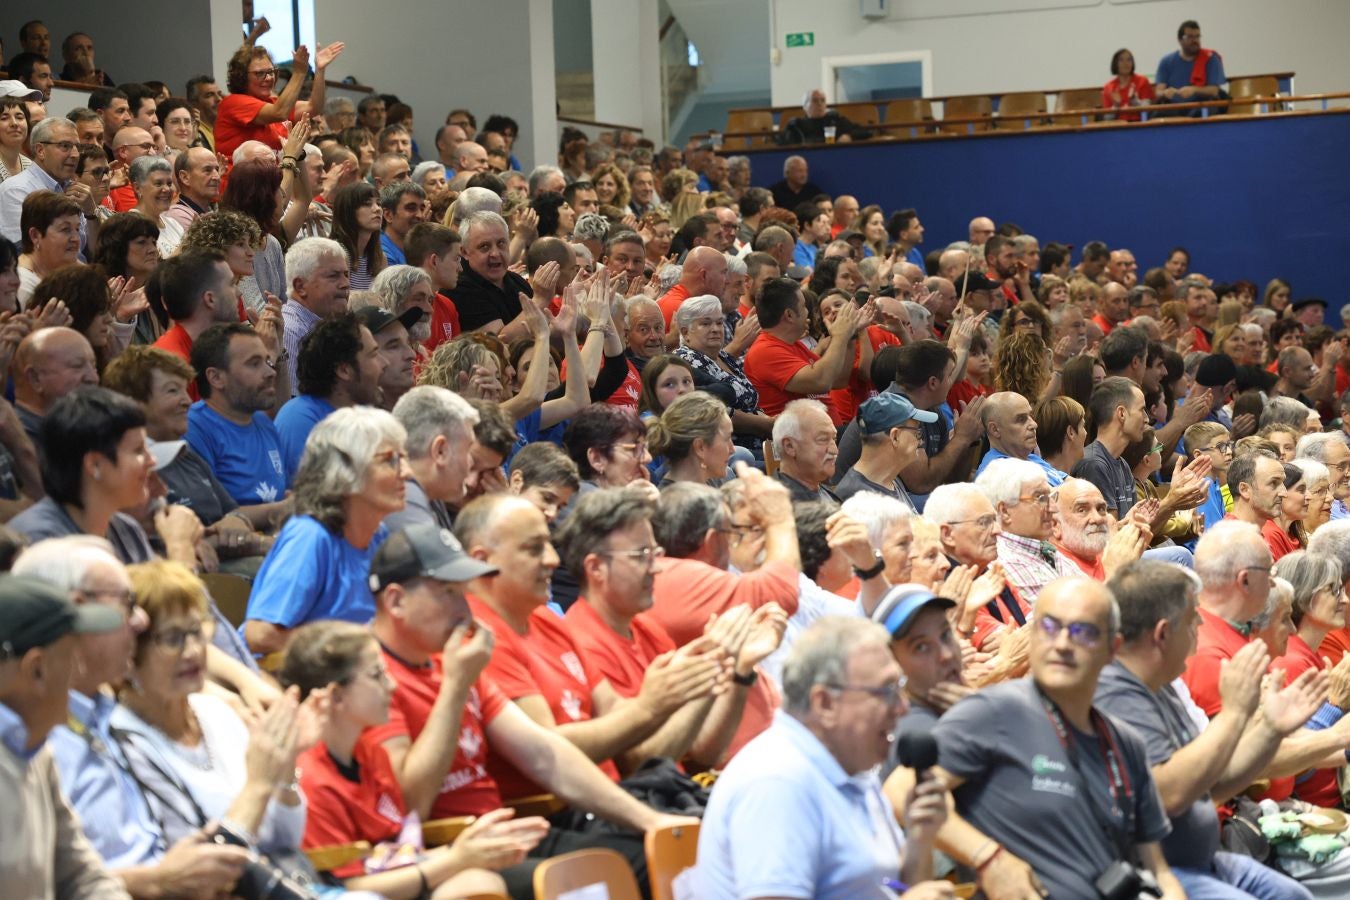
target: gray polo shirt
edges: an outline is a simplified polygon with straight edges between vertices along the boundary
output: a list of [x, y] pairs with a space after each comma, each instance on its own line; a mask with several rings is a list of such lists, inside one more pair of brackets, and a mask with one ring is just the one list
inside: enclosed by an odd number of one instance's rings
[[1136, 492], [1132, 473], [1127, 463], [1119, 457], [1113, 457], [1098, 440], [1085, 447], [1083, 458], [1071, 469], [1073, 477], [1085, 479], [1099, 488], [1107, 504], [1112, 510], [1117, 519], [1123, 518], [1136, 504]]
[[[974, 826], [1029, 864], [1054, 898], [1088, 898], [1097, 896], [1093, 881], [1118, 858], [1116, 847], [1089, 805], [1093, 796], [1101, 815], [1109, 815], [1117, 830], [1125, 828], [1124, 814], [1112, 814], [1113, 805], [1106, 764], [1095, 735], [1080, 733], [1067, 720], [1065, 724], [1079, 756], [1076, 772], [1030, 677], [989, 687], [959, 702], [940, 719], [935, 729], [941, 768], [965, 780], [954, 794], [957, 811]], [[1134, 796], [1133, 839], [1136, 844], [1160, 841], [1171, 831], [1150, 772], [1144, 744], [1137, 734], [1118, 719], [1110, 720]]]

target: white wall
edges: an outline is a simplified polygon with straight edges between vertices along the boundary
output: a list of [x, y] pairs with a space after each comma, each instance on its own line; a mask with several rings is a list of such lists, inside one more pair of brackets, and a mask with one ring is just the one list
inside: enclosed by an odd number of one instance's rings
[[[769, 11], [772, 0], [669, 0], [671, 11], [697, 48], [703, 63], [703, 85], [705, 94], [738, 94], [766, 92], [769, 85], [769, 65], [768, 46], [763, 37], [769, 29]], [[851, 9], [856, 8], [856, 0], [813, 0], [817, 16], [825, 4], [834, 4]], [[813, 4], [804, 1], [802, 8], [806, 11]]]
[[[768, 0], [772, 7], [771, 45], [782, 49], [782, 63], [771, 68], [773, 105], [798, 104], [805, 90], [823, 85], [821, 61], [824, 57], [920, 50], [932, 52], [932, 95], [1095, 86], [1109, 80], [1109, 59], [1119, 47], [1133, 50], [1141, 72], [1153, 76], [1159, 58], [1176, 49], [1176, 29], [1183, 20], [1196, 19], [1202, 27], [1203, 45], [1220, 51], [1229, 75], [1294, 70], [1297, 90], [1304, 93], [1350, 90], [1350, 60], [1343, 45], [1350, 30], [1350, 3], [1339, 0], [997, 0], [888, 0], [889, 18], [874, 22], [861, 18], [858, 0]], [[814, 31], [814, 47], [783, 49], [785, 33]]]

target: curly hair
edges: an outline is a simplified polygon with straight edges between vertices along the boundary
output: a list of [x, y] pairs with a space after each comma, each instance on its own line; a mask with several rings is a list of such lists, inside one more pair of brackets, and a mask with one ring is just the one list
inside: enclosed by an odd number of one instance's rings
[[318, 322], [302, 340], [297, 354], [296, 373], [297, 389], [300, 394], [324, 398], [332, 394], [338, 382], [338, 368], [344, 365], [351, 366], [353, 370], [359, 369], [359, 358], [362, 350], [361, 327], [354, 313], [346, 313]]
[[681, 167], [675, 169], [663, 176], [658, 185], [661, 200], [668, 204], [672, 203], [679, 194], [684, 192], [687, 184], [698, 183], [698, 174], [686, 168]]
[[418, 381], [418, 385], [431, 385], [457, 392], [461, 389], [458, 376], [462, 373], [471, 376], [474, 366], [487, 366], [493, 355], [492, 351], [479, 342], [471, 340], [468, 335], [461, 335], [453, 340], [444, 342], [437, 346], [428, 360], [423, 364]]
[[241, 241], [256, 249], [261, 247], [263, 239], [262, 231], [256, 222], [240, 212], [223, 209], [201, 215], [194, 219], [187, 229], [179, 246], [179, 253], [211, 251], [227, 254], [230, 248]]
[[1033, 300], [1027, 300], [1005, 311], [999, 328], [998, 341], [1000, 345], [1004, 343], [1014, 331], [1014, 323], [1018, 312], [1037, 323], [1040, 335], [1047, 346], [1054, 346], [1054, 330], [1049, 314], [1042, 304]]
[[1071, 303], [1081, 306], [1088, 305], [1095, 311], [1102, 292], [1100, 287], [1094, 282], [1084, 277], [1071, 278], [1068, 283], [1069, 297]]
[[270, 54], [264, 48], [253, 46], [243, 45], [232, 56], [228, 62], [226, 84], [228, 91], [232, 93], [246, 93], [248, 82], [248, 67], [254, 59], [264, 58], [271, 62]]
[[1027, 331], [1018, 331], [998, 343], [993, 375], [995, 391], [1011, 391], [1029, 398], [1040, 398], [1050, 375], [1050, 357], [1048, 345], [1039, 333]]
[[549, 237], [558, 236], [566, 238], [571, 235], [558, 235], [560, 220], [559, 211], [566, 201], [561, 193], [548, 191], [540, 194], [530, 203], [530, 207], [538, 214], [538, 223], [537, 232], [540, 237]]
[[605, 175], [609, 175], [614, 179], [616, 186], [616, 192], [614, 198], [609, 202], [622, 209], [627, 209], [631, 199], [631, 188], [626, 176], [618, 166], [612, 163], [605, 163], [596, 168], [591, 174], [592, 185]]
[[136, 213], [119, 213], [110, 217], [101, 224], [98, 232], [97, 243], [92, 262], [102, 267], [109, 277], [128, 276], [127, 255], [131, 242], [139, 238], [147, 237], [158, 241], [160, 230], [157, 224], [148, 218]]
[[279, 213], [276, 196], [282, 180], [281, 171], [276, 162], [270, 159], [251, 159], [235, 165], [231, 170], [220, 204], [220, 208], [237, 211], [255, 220], [264, 232], [271, 232], [277, 224]]
[[845, 257], [833, 257], [819, 260], [807, 284], [807, 289], [823, 299], [824, 295], [835, 288], [840, 265], [845, 261]]

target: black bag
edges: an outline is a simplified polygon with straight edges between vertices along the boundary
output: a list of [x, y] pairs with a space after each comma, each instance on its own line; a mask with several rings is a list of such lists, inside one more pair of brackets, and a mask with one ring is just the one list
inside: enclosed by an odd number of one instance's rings
[[[620, 787], [639, 801], [660, 812], [701, 818], [709, 798], [709, 791], [678, 769], [674, 761], [668, 758], [654, 758], [646, 761], [631, 775], [618, 783]], [[555, 827], [578, 832], [619, 832], [627, 829], [590, 814], [568, 808], [557, 813], [549, 819]]]
[[1263, 833], [1259, 825], [1259, 820], [1262, 814], [1259, 804], [1247, 797], [1240, 795], [1229, 802], [1234, 813], [1223, 822], [1221, 829], [1221, 845], [1224, 850], [1250, 857], [1264, 863], [1270, 859], [1272, 851], [1270, 843]]

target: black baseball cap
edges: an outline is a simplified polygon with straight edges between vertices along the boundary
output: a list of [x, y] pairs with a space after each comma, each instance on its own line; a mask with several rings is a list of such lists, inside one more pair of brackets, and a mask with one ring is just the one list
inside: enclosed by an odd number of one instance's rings
[[123, 615], [111, 607], [97, 603], [77, 605], [63, 592], [47, 582], [32, 578], [0, 574], [0, 658], [16, 658], [36, 647], [45, 647], [70, 634], [98, 634], [111, 632], [126, 625]]
[[1196, 371], [1195, 382], [1202, 387], [1222, 387], [1236, 380], [1238, 374], [1236, 365], [1230, 357], [1220, 353], [1215, 353], [1205, 358], [1200, 364]]
[[367, 306], [355, 312], [359, 321], [363, 324], [375, 335], [396, 321], [402, 324], [409, 330], [423, 318], [424, 312], [420, 308], [410, 307], [401, 314], [396, 315], [379, 306]]
[[972, 269], [968, 274], [958, 275], [951, 279], [959, 294], [964, 283], [966, 293], [977, 291], [996, 291], [1001, 289], [1002, 283], [988, 278], [985, 274]]
[[466, 553], [457, 539], [449, 530], [432, 524], [421, 523], [407, 526], [391, 535], [377, 551], [370, 564], [369, 585], [372, 591], [377, 593], [389, 585], [424, 577], [449, 582], [466, 582], [478, 577], [498, 573], [498, 568], [473, 558]]

